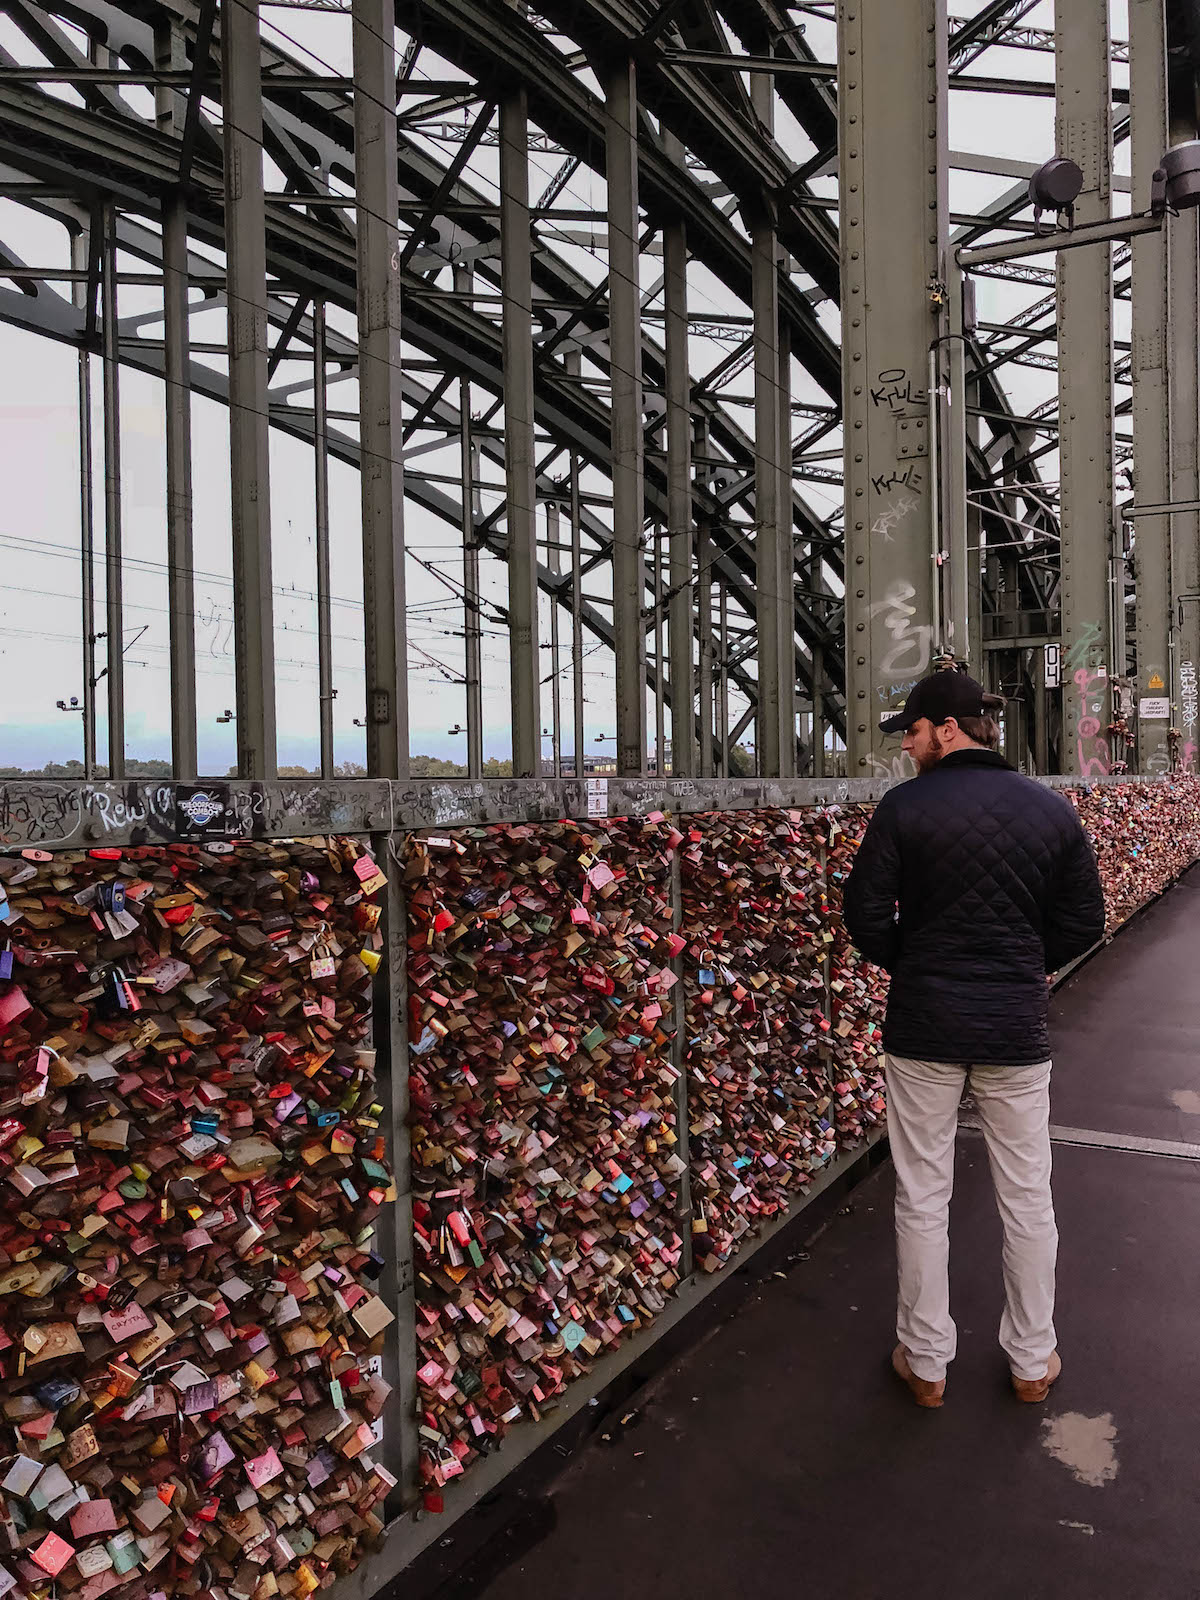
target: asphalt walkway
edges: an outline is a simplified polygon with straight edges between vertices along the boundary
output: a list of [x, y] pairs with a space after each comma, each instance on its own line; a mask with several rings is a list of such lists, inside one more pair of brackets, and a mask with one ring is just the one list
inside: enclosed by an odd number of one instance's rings
[[580, 1451], [549, 1487], [540, 1538], [481, 1591], [486, 1600], [705, 1600], [710, 1597], [836, 1595], [842, 1600], [919, 1596], [924, 1600], [1102, 1600], [1200, 1597], [1195, 1521], [1200, 1464], [1196, 1425], [1200, 1362], [1200, 869], [1195, 870], [1061, 988], [1054, 1002], [1056, 1191], [1062, 1240], [1058, 1323], [1065, 1373], [1044, 1409], [1016, 1404], [995, 1338], [1001, 1309], [998, 1230], [982, 1141], [968, 1128], [961, 1133], [952, 1221], [953, 1301], [961, 1342], [942, 1411], [919, 1411], [886, 1368], [892, 1340], [891, 1164], [883, 1164], [808, 1241], [801, 1221], [793, 1257], [759, 1283], [746, 1305], [655, 1378], [630, 1425]]

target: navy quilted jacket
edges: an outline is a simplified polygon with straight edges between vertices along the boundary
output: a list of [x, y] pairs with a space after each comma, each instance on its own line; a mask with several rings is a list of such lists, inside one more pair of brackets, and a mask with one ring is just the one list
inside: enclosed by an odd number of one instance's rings
[[1104, 932], [1104, 905], [1094, 853], [1074, 809], [1064, 797], [1014, 771], [997, 752], [969, 749], [951, 753], [930, 771], [887, 792], [875, 810], [843, 893], [847, 931], [862, 953], [892, 974], [883, 1040], [885, 1051], [898, 1056], [964, 1064], [1027, 1065], [1050, 1059], [1046, 976], [1088, 950]]

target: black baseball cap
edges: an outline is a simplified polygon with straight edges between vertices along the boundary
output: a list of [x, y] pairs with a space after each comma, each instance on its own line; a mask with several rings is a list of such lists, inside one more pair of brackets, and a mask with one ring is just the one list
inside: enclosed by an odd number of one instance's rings
[[1003, 698], [985, 692], [981, 684], [965, 674], [955, 670], [939, 670], [917, 682], [900, 711], [879, 721], [880, 730], [886, 734], [906, 732], [920, 719], [926, 718], [936, 726], [951, 718], [979, 717], [1003, 707], [1006, 703]]

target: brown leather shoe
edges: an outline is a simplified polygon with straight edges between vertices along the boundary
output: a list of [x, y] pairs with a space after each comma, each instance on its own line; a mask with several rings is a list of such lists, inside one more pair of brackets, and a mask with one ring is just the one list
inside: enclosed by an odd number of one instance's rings
[[1035, 1380], [1023, 1380], [1012, 1374], [1012, 1385], [1017, 1398], [1024, 1403], [1036, 1404], [1045, 1401], [1051, 1387], [1061, 1374], [1062, 1362], [1056, 1349], [1049, 1359], [1047, 1371], [1043, 1378]]
[[892, 1354], [892, 1369], [906, 1383], [920, 1407], [933, 1409], [943, 1406], [945, 1387], [945, 1378], [935, 1382], [921, 1379], [913, 1373], [909, 1364], [908, 1354], [903, 1346], [898, 1345]]

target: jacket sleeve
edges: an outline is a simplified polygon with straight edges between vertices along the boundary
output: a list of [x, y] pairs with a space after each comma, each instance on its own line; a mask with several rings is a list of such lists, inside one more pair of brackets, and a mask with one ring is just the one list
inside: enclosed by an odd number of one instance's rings
[[1105, 926], [1105, 904], [1095, 855], [1090, 841], [1081, 824], [1076, 819], [1073, 839], [1060, 868], [1044, 922], [1045, 968], [1048, 974], [1054, 972], [1088, 951], [1103, 937]]
[[894, 808], [884, 800], [875, 808], [843, 891], [843, 916], [851, 940], [868, 959], [890, 972], [899, 956], [899, 932], [897, 920], [897, 904], [900, 888], [900, 853]]

